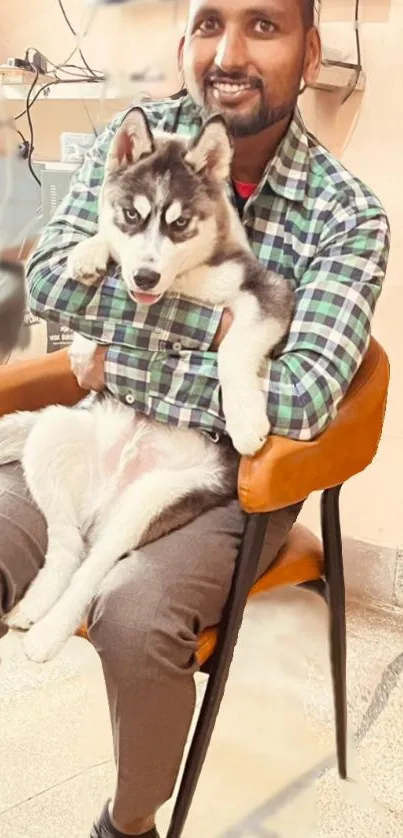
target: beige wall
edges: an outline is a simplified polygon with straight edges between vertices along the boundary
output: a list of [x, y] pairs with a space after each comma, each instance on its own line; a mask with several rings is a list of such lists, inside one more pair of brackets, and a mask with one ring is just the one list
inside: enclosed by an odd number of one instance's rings
[[[375, 320], [374, 331], [389, 353], [392, 367], [391, 389], [384, 435], [376, 462], [365, 474], [350, 482], [344, 491], [343, 512], [345, 532], [358, 538], [392, 546], [403, 545], [403, 432], [401, 424], [403, 401], [398, 371], [403, 365], [403, 346], [401, 320], [403, 308], [403, 227], [402, 221], [403, 163], [402, 143], [403, 129], [402, 87], [403, 83], [403, 0], [361, 0], [363, 59], [367, 76], [367, 88], [363, 94], [357, 94], [341, 109], [338, 95], [309, 91], [304, 95], [302, 107], [309, 128], [355, 172], [377, 192], [386, 207], [392, 225], [393, 243], [388, 277]], [[89, 62], [100, 69], [113, 66], [140, 68], [155, 57], [168, 73], [167, 90], [176, 87], [175, 53], [186, 4], [158, 4], [140, 11], [131, 5], [102, 11], [83, 46]], [[3, 4], [0, 26], [0, 61], [11, 55], [22, 55], [27, 45], [38, 47], [56, 62], [65, 57], [73, 43], [54, 0], [30, 0], [30, 24], [24, 20], [27, 0], [13, 0]], [[58, 134], [63, 130], [90, 130], [89, 111], [94, 122], [103, 122], [125, 102], [38, 102], [34, 114], [37, 155], [43, 158], [58, 157]], [[343, 24], [353, 21], [354, 0], [325, 0], [322, 18], [326, 37], [333, 31], [335, 40], [345, 37], [354, 45], [353, 30]], [[85, 4], [81, 0], [66, 0], [66, 7], [78, 29]], [[304, 514], [307, 522], [318, 525], [313, 500]], [[20, 108], [20, 103], [9, 105], [15, 114]]]
[[[329, 149], [339, 156], [344, 164], [374, 189], [386, 208], [392, 228], [392, 247], [387, 278], [375, 318], [374, 333], [388, 352], [391, 363], [391, 381], [388, 406], [383, 436], [377, 458], [372, 466], [362, 475], [351, 481], [343, 491], [342, 509], [345, 532], [357, 538], [394, 548], [403, 546], [403, 393], [400, 373], [403, 363], [403, 215], [402, 202], [403, 178], [403, 110], [400, 104], [403, 96], [403, 1], [399, 0], [389, 2], [362, 0], [362, 5], [370, 22], [362, 26], [363, 60], [367, 76], [367, 86], [364, 94], [356, 94], [343, 108], [339, 107], [337, 95], [308, 91], [304, 96], [303, 111], [307, 123]], [[328, 0], [325, 19], [349, 7], [351, 17], [352, 1]], [[307, 524], [318, 526], [315, 498], [308, 505], [304, 514]]]

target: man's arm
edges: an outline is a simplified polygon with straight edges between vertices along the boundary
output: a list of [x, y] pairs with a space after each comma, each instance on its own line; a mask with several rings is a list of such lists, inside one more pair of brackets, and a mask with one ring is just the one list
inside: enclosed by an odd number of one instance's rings
[[[389, 249], [389, 225], [383, 210], [372, 208], [343, 219], [329, 230], [296, 292], [295, 313], [288, 338], [280, 356], [268, 364], [262, 384], [268, 394], [268, 414], [273, 433], [301, 440], [309, 440], [318, 435], [335, 415], [339, 404], [361, 363], [369, 344], [372, 318], [385, 275]], [[197, 427], [212, 431], [222, 431], [226, 425], [222, 413], [215, 352], [140, 353], [125, 347], [112, 346], [106, 353], [105, 380], [107, 388], [119, 398], [158, 420]]]

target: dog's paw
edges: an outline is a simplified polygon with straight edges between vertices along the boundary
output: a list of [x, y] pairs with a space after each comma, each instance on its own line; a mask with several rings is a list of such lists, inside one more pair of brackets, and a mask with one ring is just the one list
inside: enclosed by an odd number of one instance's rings
[[86, 372], [93, 362], [94, 354], [97, 348], [96, 342], [86, 338], [79, 334], [75, 334], [71, 344], [68, 349], [68, 354], [75, 373], [80, 372]]
[[266, 406], [264, 397], [260, 398], [261, 394], [257, 394], [258, 398], [246, 398], [241, 407], [238, 399], [236, 404], [232, 409], [229, 405], [225, 411], [226, 421], [226, 428], [229, 435], [236, 450], [241, 455], [253, 456], [261, 449], [270, 433], [270, 424], [266, 414]]
[[53, 604], [53, 597], [49, 597], [49, 592], [44, 586], [40, 584], [41, 580], [39, 576], [34, 582], [32, 590], [30, 589], [22, 601], [17, 604], [5, 619], [10, 628], [24, 630], [30, 629], [34, 625], [40, 621], [49, 611]]
[[30, 628], [23, 640], [23, 648], [24, 652], [29, 659], [37, 663], [42, 663], [52, 660], [62, 649], [68, 638], [61, 629], [60, 626], [54, 626], [45, 618]]
[[69, 256], [67, 262], [67, 273], [69, 277], [86, 285], [91, 285], [95, 284], [104, 278], [107, 272], [108, 263], [110, 258], [109, 249], [105, 242], [97, 235], [84, 240], [74, 247]]
[[25, 631], [33, 626], [37, 619], [31, 610], [22, 601], [15, 606], [4, 618], [4, 620], [11, 629], [23, 630]]

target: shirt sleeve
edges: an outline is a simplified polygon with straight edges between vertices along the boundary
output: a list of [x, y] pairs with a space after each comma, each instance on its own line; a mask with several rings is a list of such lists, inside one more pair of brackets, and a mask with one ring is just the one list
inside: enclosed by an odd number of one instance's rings
[[264, 385], [268, 395], [268, 413], [273, 433], [301, 440], [311, 440], [321, 432], [335, 416], [340, 403], [362, 362], [370, 343], [372, 319], [385, 277], [390, 243], [390, 234], [388, 221], [383, 211], [367, 210], [360, 215], [352, 214], [333, 224], [305, 274], [296, 294], [295, 312], [287, 342], [280, 356], [269, 365]]
[[[381, 209], [367, 208], [361, 212], [344, 213], [339, 221], [333, 219], [330, 230], [323, 235], [321, 244], [296, 290], [294, 317], [288, 337], [278, 356], [267, 363], [261, 382], [268, 399], [268, 415], [273, 433], [301, 440], [311, 440], [319, 434], [336, 414], [338, 406], [361, 363], [369, 345], [372, 318], [386, 272], [390, 234], [388, 220]], [[215, 352], [143, 353], [142, 357], [122, 347], [111, 347], [108, 353], [106, 369], [107, 386], [116, 395], [156, 419], [220, 432], [225, 429]], [[139, 387], [140, 367], [143, 385]]]

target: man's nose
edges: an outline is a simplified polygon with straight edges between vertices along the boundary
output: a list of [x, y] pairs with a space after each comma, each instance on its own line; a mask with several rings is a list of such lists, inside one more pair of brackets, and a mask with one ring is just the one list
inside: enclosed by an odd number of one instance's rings
[[215, 63], [221, 70], [229, 73], [245, 69], [248, 63], [247, 47], [245, 38], [238, 26], [229, 26], [226, 29], [218, 45], [215, 58]]

